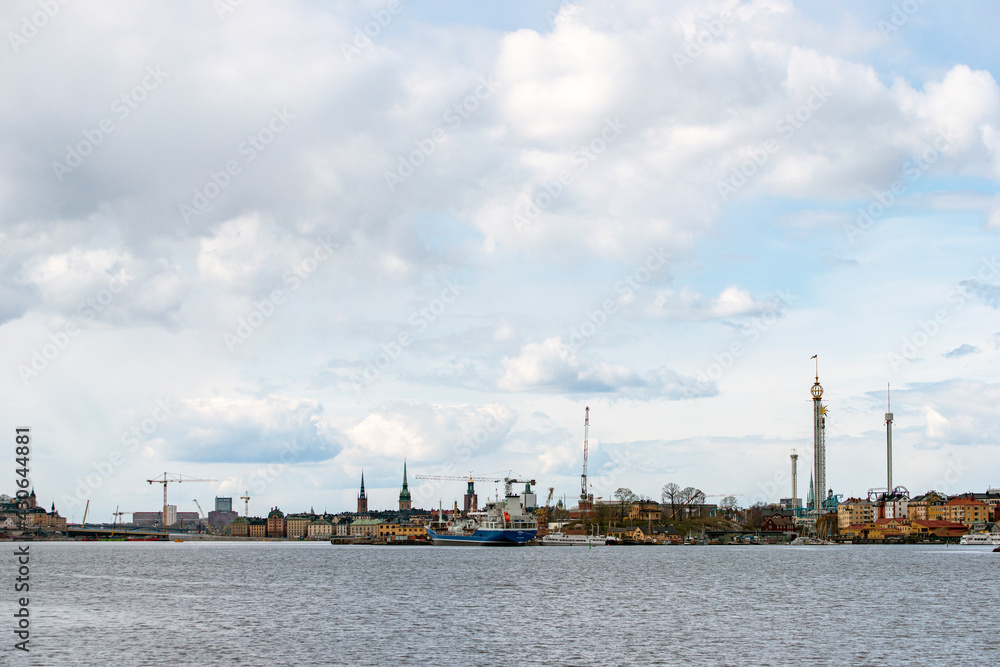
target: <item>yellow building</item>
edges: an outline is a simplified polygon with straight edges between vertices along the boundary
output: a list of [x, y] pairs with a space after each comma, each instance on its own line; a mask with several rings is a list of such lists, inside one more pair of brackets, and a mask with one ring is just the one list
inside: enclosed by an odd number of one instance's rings
[[661, 511], [658, 502], [650, 500], [632, 502], [629, 512], [629, 518], [634, 521], [641, 521], [645, 522], [652, 521], [659, 522], [661, 519]]
[[286, 519], [286, 531], [288, 539], [300, 539], [308, 536], [308, 526], [316, 516], [304, 515], [289, 515]]
[[378, 538], [394, 538], [397, 536], [411, 537], [409, 536], [427, 537], [427, 533], [425, 527], [407, 523], [381, 523], [377, 525], [377, 532], [376, 534]]
[[249, 521], [244, 517], [238, 517], [230, 524], [231, 535], [235, 537], [249, 537]]
[[841, 534], [845, 534], [845, 532], [852, 524], [867, 524], [875, 520], [874, 506], [870, 501], [863, 499], [855, 498], [851, 498], [839, 504], [837, 510], [838, 524], [838, 528]]
[[622, 527], [609, 530], [608, 535], [623, 540], [627, 540], [637, 542], [646, 542], [647, 539], [641, 527], [635, 526], [637, 527]]
[[990, 506], [973, 498], [961, 497], [952, 499], [942, 506], [944, 513], [943, 520], [955, 523], [961, 523], [967, 526], [977, 523], [988, 522], [991, 518], [992, 514]]
[[267, 537], [267, 522], [265, 519], [257, 518], [249, 519], [248, 528], [248, 535], [252, 538], [263, 538]]
[[377, 536], [378, 530], [378, 525], [382, 523], [380, 519], [357, 519], [348, 526], [348, 536], [358, 538], [373, 538]]

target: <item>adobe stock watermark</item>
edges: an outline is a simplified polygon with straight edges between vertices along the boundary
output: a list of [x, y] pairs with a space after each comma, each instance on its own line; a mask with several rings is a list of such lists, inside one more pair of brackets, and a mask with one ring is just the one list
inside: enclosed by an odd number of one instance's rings
[[764, 310], [759, 316], [754, 316], [740, 330], [740, 339], [731, 342], [725, 351], [713, 355], [714, 361], [698, 372], [697, 379], [699, 386], [704, 389], [713, 382], [717, 381], [733, 366], [735, 362], [745, 354], [751, 344], [759, 340], [762, 335], [770, 330], [777, 322], [792, 306], [799, 298], [786, 290], [777, 292], [769, 307]]
[[40, 0], [37, 4], [39, 10], [21, 18], [18, 32], [8, 32], [8, 38], [12, 51], [16, 54], [33, 39], [59, 14], [63, 6], [67, 4], [69, 0]]
[[640, 290], [657, 272], [665, 266], [670, 256], [661, 245], [659, 248], [649, 248], [647, 257], [643, 263], [617, 281], [613, 288], [615, 296], [604, 299], [598, 309], [585, 311], [586, 318], [572, 328], [568, 340], [568, 346], [575, 351], [580, 349], [605, 326], [609, 318], [619, 312], [622, 306], [621, 302]]
[[790, 474], [783, 470], [778, 469], [774, 472], [769, 480], [758, 481], [756, 485], [757, 489], [748, 500], [748, 508], [758, 503], [769, 504], [777, 503], [780, 498], [785, 494], [791, 494], [791, 478]]
[[904, 162], [901, 172], [885, 191], [870, 190], [873, 197], [867, 206], [858, 208], [858, 215], [854, 223], [845, 224], [843, 228], [849, 242], [853, 244], [865, 233], [896, 203], [907, 190], [909, 184], [915, 182], [940, 159], [941, 155], [951, 148], [958, 139], [958, 134], [950, 128], [947, 132], [936, 130], [937, 138], [920, 153], [912, 156]]
[[944, 493], [949, 495], [951, 492], [961, 480], [969, 469], [960, 458], [959, 460], [949, 459], [947, 467], [942, 474], [942, 477], [935, 481], [931, 487]]
[[683, 72], [685, 67], [692, 64], [703, 55], [706, 50], [710, 48], [725, 34], [727, 27], [733, 23], [735, 17], [730, 9], [726, 8], [706, 23], [706, 28], [697, 32], [693, 38], [687, 40], [683, 53], [676, 50], [673, 54], [673, 59], [679, 72]]
[[[449, 136], [441, 126], [431, 131], [426, 138], [414, 141], [416, 148], [408, 154], [398, 156], [395, 170], [385, 170], [384, 175], [390, 192], [395, 192], [397, 187], [414, 174], [436, 152], [438, 144], [443, 144]], [[482, 76], [471, 93], [449, 107], [442, 115], [445, 126], [452, 130], [456, 130], [466, 121], [494, 94], [499, 84], [491, 79]]]
[[[495, 436], [505, 430], [504, 420], [496, 415], [490, 408], [485, 408], [486, 417], [478, 427], [470, 434], [454, 445], [452, 449], [452, 456], [447, 464], [437, 472], [434, 476], [449, 476], [466, 473], [473, 456]], [[428, 479], [421, 478], [421, 484], [413, 490], [415, 498], [420, 502], [431, 502], [438, 496], [440, 489], [444, 484], [446, 480]], [[459, 465], [459, 461], [465, 462]]]
[[892, 11], [890, 15], [887, 19], [881, 19], [877, 22], [877, 26], [881, 35], [884, 40], [889, 40], [892, 33], [895, 33], [908, 24], [913, 16], [926, 4], [927, 0], [903, 0], [902, 2], [892, 5]]
[[179, 212], [184, 222], [189, 224], [194, 216], [208, 209], [211, 205], [232, 182], [234, 177], [240, 175], [245, 167], [255, 160], [258, 154], [263, 152], [276, 138], [288, 128], [291, 120], [295, 119], [296, 115], [289, 112], [285, 106], [280, 109], [274, 108], [271, 118], [256, 133], [249, 135], [236, 148], [236, 153], [243, 158], [230, 159], [219, 171], [209, 170], [208, 179], [203, 186], [194, 188], [191, 204], [179, 203]]
[[[77, 320], [69, 319], [60, 329], [49, 333], [47, 342], [31, 351], [30, 362], [18, 365], [16, 370], [23, 383], [26, 384], [48, 368], [51, 363], [67, 348], [71, 340], [79, 336], [83, 330]], [[98, 291], [94, 296], [89, 297], [79, 304], [76, 312], [87, 321], [93, 321], [101, 313], [111, 306], [134, 278], [122, 270], [115, 274], [108, 280], [107, 287]]]
[[[115, 120], [111, 117], [105, 117], [97, 123], [95, 127], [82, 130], [84, 139], [74, 145], [66, 144], [63, 162], [54, 161], [50, 164], [57, 179], [62, 182], [64, 177], [83, 164], [84, 158], [92, 154], [116, 129]], [[114, 117], [121, 121], [127, 119], [147, 98], [150, 92], [158, 88], [169, 74], [159, 65], [144, 68], [146, 73], [138, 84], [112, 101], [110, 109]]]
[[887, 353], [887, 361], [895, 372], [903, 363], [915, 361], [919, 352], [942, 331], [943, 326], [951, 321], [952, 315], [963, 308], [972, 295], [979, 287], [1000, 275], [1000, 264], [995, 254], [990, 258], [982, 258], [980, 265], [974, 276], [960, 282], [950, 290], [946, 298], [947, 306], [937, 309], [928, 319], [919, 321], [915, 330], [902, 338], [898, 351]]
[[[573, 171], [565, 169], [559, 172], [555, 181], [544, 185], [534, 196], [530, 197], [527, 205], [520, 211], [516, 211], [512, 214], [511, 221], [516, 231], [520, 232], [533, 224], [546, 209], [565, 192], [566, 188], [574, 183], [576, 177]], [[582, 174], [616, 141], [627, 127], [618, 116], [613, 119], [606, 119], [602, 130], [573, 154], [569, 160], [576, 169], [576, 174]]]
[[413, 311], [408, 318], [409, 329], [398, 334], [394, 340], [381, 345], [381, 350], [370, 359], [366, 360], [362, 374], [352, 373], [350, 379], [353, 389], [357, 392], [374, 384], [413, 342], [413, 335], [423, 333], [431, 324], [444, 315], [450, 306], [457, 301], [467, 287], [456, 280], [445, 280], [445, 286], [438, 297], [433, 299], [423, 306]]
[[780, 140], [787, 141], [814, 118], [815, 113], [819, 111], [833, 95], [823, 84], [810, 87], [810, 96], [794, 110], [786, 114], [775, 123], [775, 131], [778, 137], [770, 137], [760, 145], [749, 149], [747, 158], [737, 168], [733, 169], [728, 177], [717, 182], [717, 190], [723, 202], [727, 201], [765, 166], [771, 156], [778, 152], [782, 144]]
[[282, 289], [275, 289], [262, 299], [253, 301], [251, 311], [244, 317], [239, 318], [232, 332], [226, 331], [223, 335], [223, 341], [231, 352], [251, 338], [258, 329], [275, 314], [279, 306], [285, 303], [288, 293], [297, 291], [317, 271], [319, 267], [333, 256], [335, 250], [339, 248], [340, 244], [332, 241], [329, 237], [317, 239], [310, 255], [295, 262], [291, 268], [282, 275], [283, 284], [288, 285], [288, 292]]
[[126, 461], [129, 455], [134, 453], [142, 443], [151, 439], [161, 425], [173, 417], [178, 408], [169, 397], [156, 400], [153, 407], [139, 423], [135, 424], [121, 434], [120, 439], [123, 448], [112, 450], [104, 459], [91, 463], [94, 472], [77, 478], [73, 496], [63, 493], [60, 503], [72, 509], [80, 508]]
[[271, 463], [260, 469], [253, 471], [249, 476], [247, 486], [258, 496], [263, 494], [269, 486], [286, 472], [288, 468], [299, 460], [299, 454], [305, 450], [305, 445], [299, 444], [297, 440], [284, 443], [278, 457], [278, 463]]
[[372, 44], [403, 10], [401, 0], [389, 0], [383, 8], [371, 11], [372, 20], [366, 22], [363, 26], [355, 27], [352, 43], [341, 42], [340, 47], [343, 55], [348, 62], [372, 46]]
[[242, 6], [244, 0], [215, 0], [213, 3], [213, 8], [219, 20], [224, 21], [227, 17], [227, 15], [233, 12], [238, 7]]

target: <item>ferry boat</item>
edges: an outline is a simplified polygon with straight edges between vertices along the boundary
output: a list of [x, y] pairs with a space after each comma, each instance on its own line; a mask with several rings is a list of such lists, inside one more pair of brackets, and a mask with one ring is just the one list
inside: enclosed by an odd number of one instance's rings
[[534, 515], [525, 510], [522, 497], [512, 493], [512, 484], [518, 481], [508, 478], [505, 481], [505, 499], [488, 502], [484, 513], [473, 514], [463, 519], [457, 518], [449, 522], [444, 521], [443, 514], [439, 509], [439, 520], [426, 527], [428, 537], [433, 545], [478, 546], [520, 546], [534, 539], [537, 534], [537, 521]]
[[995, 546], [1000, 545], [1000, 533], [970, 533], [962, 536], [960, 540], [960, 545], [986, 545]]
[[604, 546], [607, 544], [607, 538], [602, 535], [587, 535], [565, 534], [560, 531], [555, 531], [538, 539], [541, 546], [583, 546], [587, 547]]

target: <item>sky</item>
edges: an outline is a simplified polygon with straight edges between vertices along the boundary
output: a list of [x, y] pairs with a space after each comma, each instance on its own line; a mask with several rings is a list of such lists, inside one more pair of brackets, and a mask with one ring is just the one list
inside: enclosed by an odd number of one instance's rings
[[[1000, 485], [997, 364], [1000, 357], [1000, 53], [995, 38], [997, 3], [716, 1], [446, 3], [442, 2], [34, 2], [6, 2], [0, 12], [0, 367], [0, 411], [13, 451], [15, 427], [31, 428], [30, 477], [41, 503], [78, 522], [89, 499], [91, 521], [110, 521], [114, 511], [156, 511], [163, 488], [146, 481], [167, 472], [216, 481], [169, 485], [180, 512], [250, 493], [250, 513], [352, 510], [363, 471], [371, 509], [395, 508], [405, 459], [415, 506], [451, 505], [465, 490], [461, 481], [417, 479], [417, 475], [529, 478], [573, 506], [581, 490], [585, 408], [590, 407], [589, 482], [594, 496], [607, 499], [621, 486], [657, 500], [668, 482], [753, 504], [791, 495], [789, 452], [799, 452], [799, 496], [805, 496], [813, 458], [811, 389], [817, 366], [827, 408], [827, 481], [847, 498], [886, 484], [885, 417], [889, 385], [894, 423], [893, 480], [913, 493], [982, 491]], [[16, 463], [11, 453], [3, 490], [13, 495]], [[479, 483], [481, 500], [500, 485]]]

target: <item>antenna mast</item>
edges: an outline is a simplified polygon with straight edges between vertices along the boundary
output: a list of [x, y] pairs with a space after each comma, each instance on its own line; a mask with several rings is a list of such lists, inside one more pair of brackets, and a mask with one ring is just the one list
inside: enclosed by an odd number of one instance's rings
[[587, 476], [589, 445], [589, 406], [585, 408], [585, 422], [583, 466], [583, 471], [581, 477], [581, 485], [580, 508], [589, 508], [590, 497], [588, 493]]

